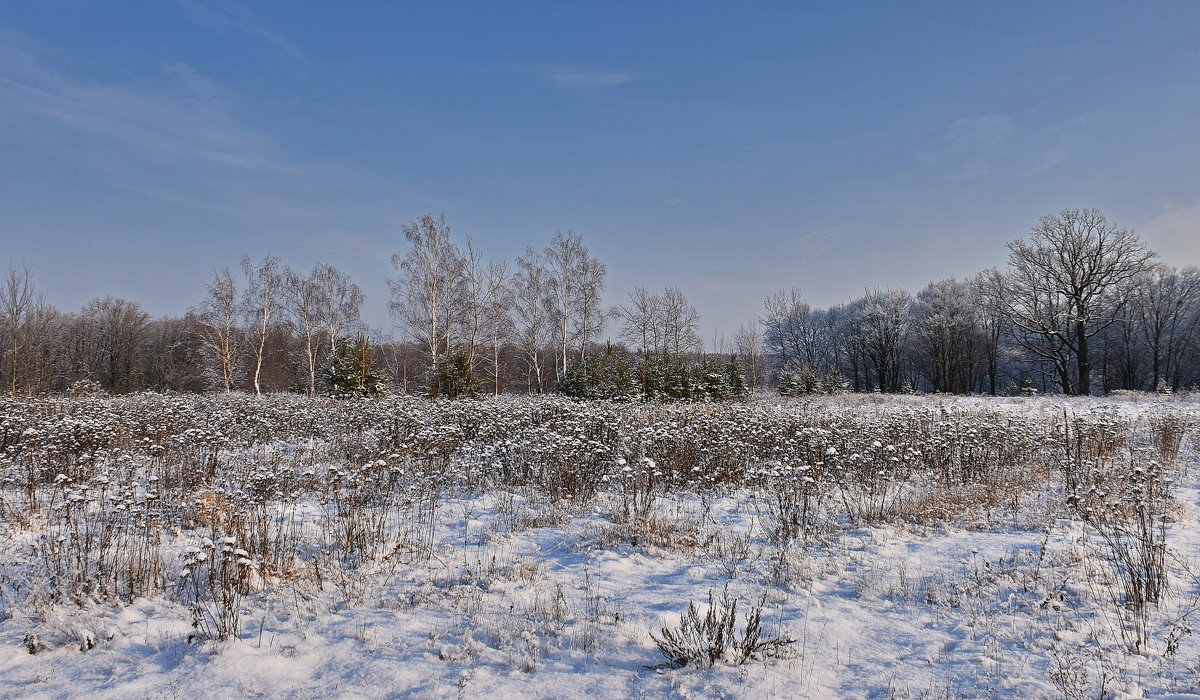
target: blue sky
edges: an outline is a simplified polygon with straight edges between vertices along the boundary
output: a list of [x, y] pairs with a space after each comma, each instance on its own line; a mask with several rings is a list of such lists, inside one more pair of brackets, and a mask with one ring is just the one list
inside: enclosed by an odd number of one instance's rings
[[431, 210], [493, 258], [511, 259], [527, 245], [544, 246], [555, 230], [574, 229], [609, 267], [608, 301], [620, 304], [634, 286], [679, 285], [702, 312], [708, 338], [756, 315], [767, 293], [796, 285], [815, 305], [837, 304], [876, 286], [918, 289], [931, 279], [967, 275], [1005, 261], [1004, 242], [1024, 235], [1042, 215], [1067, 207], [1096, 207], [1142, 236], [1176, 266], [1200, 263], [1200, 3], [645, 3], [354, 3], [8, 0], [0, 11], [0, 265], [29, 264], [47, 300], [67, 311], [102, 293], [136, 299], [154, 314], [178, 314], [200, 299], [214, 269], [271, 252], [296, 269], [327, 261], [348, 270], [368, 293], [367, 320], [388, 332], [386, 305], [391, 253], [404, 250], [401, 224]]

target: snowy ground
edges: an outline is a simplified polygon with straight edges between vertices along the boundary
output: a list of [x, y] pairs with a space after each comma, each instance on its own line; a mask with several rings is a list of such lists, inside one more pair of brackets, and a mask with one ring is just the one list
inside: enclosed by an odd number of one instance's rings
[[[849, 493], [827, 480], [814, 527], [798, 538], [779, 538], [769, 510], [771, 486], [749, 481], [722, 489], [675, 486], [601, 489], [583, 503], [551, 499], [538, 490], [501, 487], [440, 492], [435, 503], [417, 496], [392, 502], [368, 548], [349, 554], [347, 527], [370, 527], [369, 508], [353, 513], [330, 495], [349, 491], [275, 493], [257, 512], [269, 512], [277, 549], [292, 552], [287, 565], [269, 566], [241, 539], [224, 545], [217, 534], [238, 531], [223, 519], [235, 506], [199, 499], [189, 527], [166, 528], [153, 536], [163, 565], [159, 592], [135, 596], [61, 593], [55, 541], [64, 549], [97, 521], [55, 519], [54, 488], [45, 486], [44, 516], [16, 518], [19, 490], [10, 482], [0, 558], [0, 694], [7, 697], [635, 697], [1115, 697], [1200, 697], [1200, 640], [1190, 634], [1200, 599], [1200, 470], [1186, 438], [1164, 513], [1167, 519], [1166, 594], [1158, 604], [1135, 610], [1124, 604], [1119, 568], [1102, 536], [1063, 504], [1063, 483], [1051, 472], [992, 500], [948, 489], [941, 518], [924, 506], [937, 488], [916, 471], [890, 481], [895, 507], [871, 518], [841, 500]], [[749, 609], [761, 604], [767, 634], [793, 640], [780, 655], [709, 667], [670, 667], [650, 634], [677, 625], [689, 601], [702, 603], [726, 590], [739, 601], [738, 632]], [[1124, 418], [1134, 438], [1100, 466], [1133, 462], [1145, 415], [1177, 410], [1195, 437], [1195, 405], [1150, 406], [1127, 402], [1087, 404]], [[225, 546], [246, 555], [232, 601], [187, 585], [221, 557]], [[330, 466], [297, 452], [275, 464], [302, 477]], [[1062, 405], [1042, 400], [1004, 406], [1003, 412], [1055, 416]], [[238, 615], [234, 636], [221, 642], [213, 632], [225, 601]], [[910, 410], [913, 399], [873, 405], [872, 411]], [[222, 458], [236, 462], [240, 447], [225, 446]], [[58, 509], [74, 494], [58, 485]], [[637, 497], [648, 498], [644, 511], [628, 512]], [[614, 485], [628, 462], [614, 461]]]

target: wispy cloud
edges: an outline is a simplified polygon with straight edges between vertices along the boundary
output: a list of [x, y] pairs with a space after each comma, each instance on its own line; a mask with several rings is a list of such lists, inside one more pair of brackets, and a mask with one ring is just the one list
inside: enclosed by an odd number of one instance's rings
[[589, 70], [571, 66], [552, 66], [541, 69], [540, 75], [553, 84], [560, 87], [568, 88], [613, 87], [631, 82], [633, 78], [629, 73], [625, 72]]
[[1048, 171], [1068, 159], [1072, 153], [1076, 144], [1076, 138], [1070, 134], [1066, 134], [1059, 137], [1058, 141], [1049, 147], [1034, 164], [1025, 171], [1025, 175], [1035, 175]]
[[567, 89], [577, 89], [613, 87], [629, 83], [635, 79], [630, 72], [591, 69], [569, 64], [547, 64], [541, 65], [505, 64], [485, 69], [489, 72], [506, 73], [536, 76], [557, 87]]
[[957, 183], [978, 179], [992, 174], [998, 158], [1002, 157], [1015, 131], [1012, 117], [1005, 114], [983, 114], [960, 119], [950, 125], [943, 137], [940, 160], [950, 165], [944, 176], [946, 180]]
[[1005, 114], [986, 114], [959, 119], [950, 125], [944, 137], [944, 142], [953, 150], [972, 150], [981, 147], [1003, 146], [1013, 135], [1015, 130], [1013, 117]]
[[952, 183], [961, 183], [985, 177], [993, 173], [993, 166], [989, 161], [978, 158], [973, 158], [961, 164], [953, 170], [944, 174], [945, 180]]
[[75, 78], [56, 70], [32, 52], [10, 46], [0, 51], [0, 100], [8, 110], [32, 115], [63, 127], [102, 136], [160, 159], [202, 161], [241, 168], [286, 170], [284, 165], [271, 156], [267, 138], [240, 124], [225, 112], [221, 89], [217, 82], [182, 64], [164, 64], [161, 72], [184, 87], [184, 95]]
[[1077, 140], [1070, 130], [1053, 126], [1034, 129], [1011, 115], [992, 113], [971, 116], [954, 121], [943, 130], [938, 139], [916, 155], [920, 167], [911, 173], [932, 172], [948, 183], [963, 183], [996, 176], [1028, 177], [1047, 172], [1068, 159], [1074, 150]]
[[257, 40], [290, 59], [300, 62], [306, 61], [306, 55], [301, 48], [267, 26], [247, 8], [234, 0], [225, 0], [221, 2], [203, 3], [192, 0], [178, 0], [191, 20], [202, 26], [219, 31], [233, 31]]
[[201, 73], [189, 65], [181, 62], [163, 62], [160, 67], [163, 75], [173, 79], [189, 93], [197, 99], [214, 103], [224, 103], [226, 99], [225, 91], [217, 81]]
[[346, 220], [346, 209], [338, 202], [353, 201], [356, 214], [369, 209], [375, 217], [388, 218], [398, 202], [430, 202], [424, 206], [450, 208], [443, 197], [418, 185], [363, 172], [338, 162], [296, 158], [287, 148], [288, 144], [237, 118], [238, 92], [187, 63], [163, 61], [129, 82], [100, 80], [67, 70], [58, 61], [63, 52], [0, 26], [0, 134], [37, 144], [46, 157], [94, 172], [95, 181], [170, 205], [261, 222], [282, 221], [324, 227]]

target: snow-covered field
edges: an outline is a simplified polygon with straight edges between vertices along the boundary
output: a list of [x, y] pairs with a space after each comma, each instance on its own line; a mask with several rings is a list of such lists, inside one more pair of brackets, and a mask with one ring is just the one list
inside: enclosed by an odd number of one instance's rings
[[[115, 398], [0, 400], [0, 694], [7, 697], [898, 697], [1200, 697], [1200, 640], [1190, 633], [1200, 614], [1200, 476], [1196, 456], [1200, 402], [1186, 396], [1091, 399], [848, 396], [724, 405], [643, 406], [529, 398], [435, 403], [411, 398], [332, 403], [283, 397], [141, 395]], [[702, 648], [683, 652], [693, 663], [672, 664], [656, 642], [688, 631], [681, 618], [693, 601], [702, 622], [713, 599], [717, 618], [736, 600], [731, 639], [719, 642], [708, 667]], [[747, 621], [762, 615], [757, 641], [744, 639]]]

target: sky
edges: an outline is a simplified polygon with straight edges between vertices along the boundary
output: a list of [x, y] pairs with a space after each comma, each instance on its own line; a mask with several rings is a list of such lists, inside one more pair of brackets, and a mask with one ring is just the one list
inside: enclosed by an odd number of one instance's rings
[[795, 287], [815, 307], [841, 303], [876, 287], [918, 290], [928, 282], [1005, 264], [1007, 242], [1026, 235], [1043, 214], [1091, 206], [1140, 235], [1173, 266], [1200, 265], [1200, 3], [729, 2], [323, 3], [175, 0], [8, 0], [0, 5], [0, 266], [29, 266], [45, 300], [66, 311], [107, 293], [138, 301], [153, 315], [180, 314], [200, 300], [215, 270], [272, 253], [297, 270], [328, 262], [350, 273], [368, 294], [363, 316], [373, 328], [399, 335], [387, 311], [391, 254], [408, 250], [400, 228], [426, 211], [445, 216], [459, 243], [470, 237], [487, 258], [510, 261], [527, 246], [544, 247], [556, 231], [575, 230], [608, 269], [606, 302], [622, 304], [634, 287], [679, 286], [700, 311], [709, 343], [755, 317], [772, 291]]

